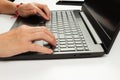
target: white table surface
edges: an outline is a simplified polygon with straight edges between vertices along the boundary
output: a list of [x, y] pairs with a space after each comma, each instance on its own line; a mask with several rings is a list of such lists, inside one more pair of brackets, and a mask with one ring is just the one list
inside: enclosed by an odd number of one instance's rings
[[[109, 54], [103, 57], [95, 58], [91, 58], [73, 59], [63, 59], [57, 60], [59, 59], [53, 60], [38, 60], [20, 61], [0, 61], [0, 80], [120, 80], [120, 42], [120, 33], [119, 33], [111, 50]], [[56, 6], [55, 3], [58, 0], [16, 0], [16, 3], [25, 2], [35, 2], [37, 1], [41, 3], [48, 4], [51, 10], [66, 9], [80, 9], [80, 6]], [[0, 33], [3, 33], [9, 30], [13, 24], [16, 19], [14, 18], [10, 18], [13, 16], [0, 14]]]

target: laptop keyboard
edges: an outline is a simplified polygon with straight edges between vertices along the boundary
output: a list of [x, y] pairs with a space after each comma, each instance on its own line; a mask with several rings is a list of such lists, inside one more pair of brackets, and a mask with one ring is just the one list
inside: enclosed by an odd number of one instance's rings
[[45, 23], [47, 24], [45, 25], [55, 36], [57, 40], [57, 44], [55, 50], [54, 48], [54, 52], [60, 52], [75, 51], [88, 51], [89, 49], [87, 45], [83, 35], [81, 31], [80, 26], [75, 18], [75, 17], [72, 10], [67, 10], [63, 11], [52, 11], [51, 14], [51, 20]]

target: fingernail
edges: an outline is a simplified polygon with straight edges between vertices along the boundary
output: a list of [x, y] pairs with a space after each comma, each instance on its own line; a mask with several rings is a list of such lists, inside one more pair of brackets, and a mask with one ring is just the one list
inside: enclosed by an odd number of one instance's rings
[[53, 50], [49, 49], [49, 53], [53, 53]]
[[47, 20], [50, 20], [48, 17]]
[[47, 16], [47, 20], [50, 20], [49, 16], [48, 18]]

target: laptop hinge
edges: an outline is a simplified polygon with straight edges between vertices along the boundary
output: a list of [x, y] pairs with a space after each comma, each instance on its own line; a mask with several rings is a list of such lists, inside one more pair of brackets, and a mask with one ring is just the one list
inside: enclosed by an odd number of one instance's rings
[[85, 14], [83, 13], [85, 12], [80, 12], [81, 15], [87, 26], [92, 35], [94, 39], [97, 44], [102, 44], [102, 41], [101, 40], [94, 29], [92, 25], [89, 21]]

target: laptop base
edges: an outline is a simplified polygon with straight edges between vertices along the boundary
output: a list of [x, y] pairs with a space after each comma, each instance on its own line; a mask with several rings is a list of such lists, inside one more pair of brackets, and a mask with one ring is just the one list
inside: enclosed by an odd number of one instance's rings
[[87, 54], [83, 53], [80, 54], [80, 53], [75, 54], [77, 53], [73, 54], [41, 54], [34, 52], [26, 52], [28, 53], [23, 54], [25, 53], [16, 56], [5, 58], [0, 58], [1, 61], [11, 61], [9, 60], [13, 61], [16, 60], [14, 61], [19, 60], [46, 60], [59, 59], [71, 59], [75, 58], [73, 59], [77, 58], [75, 59], [80, 58], [90, 58], [97, 57], [101, 57], [106, 53], [102, 52], [104, 53], [99, 52], [101, 53], [90, 53], [92, 54], [88, 53], [89, 54], [85, 53]]

